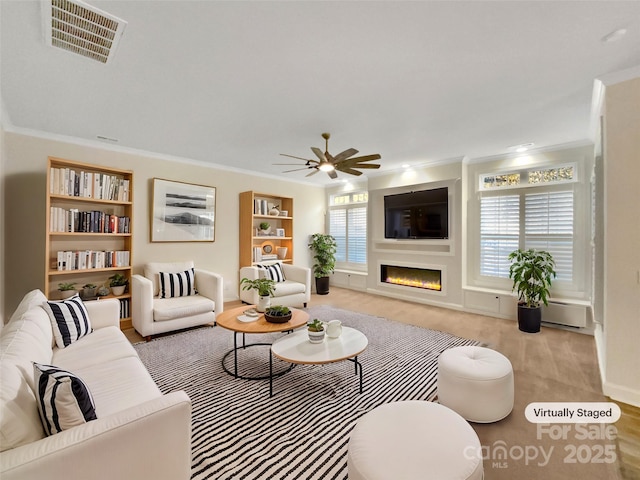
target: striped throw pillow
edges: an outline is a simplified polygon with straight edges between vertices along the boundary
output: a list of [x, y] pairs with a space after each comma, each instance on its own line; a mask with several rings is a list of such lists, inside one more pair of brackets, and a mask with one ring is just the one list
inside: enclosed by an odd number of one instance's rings
[[192, 268], [181, 272], [173, 273], [159, 272], [160, 288], [160, 298], [169, 298], [194, 295], [196, 294], [195, 287], [195, 275], [194, 268]]
[[276, 282], [284, 282], [285, 280], [284, 271], [283, 273], [282, 267], [280, 263], [276, 263], [269, 265], [258, 265], [259, 268], [263, 268], [265, 271], [265, 277], [272, 280]]
[[38, 408], [43, 426], [47, 435], [52, 435], [75, 426], [81, 425], [97, 418], [93, 399], [84, 382], [77, 376], [67, 371], [54, 366], [39, 364], [34, 362], [34, 376]]
[[77, 293], [68, 299], [60, 301], [48, 301], [42, 306], [48, 314], [53, 328], [54, 335], [58, 348], [64, 348], [92, 332], [91, 323], [86, 308]]

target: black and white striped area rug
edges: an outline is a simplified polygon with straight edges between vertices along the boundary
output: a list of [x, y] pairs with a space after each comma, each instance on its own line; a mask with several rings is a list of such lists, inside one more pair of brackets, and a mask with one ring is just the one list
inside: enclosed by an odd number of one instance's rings
[[[233, 333], [220, 327], [199, 328], [136, 345], [137, 352], [162, 391], [185, 390], [192, 400], [192, 479], [235, 480], [289, 479], [322, 480], [347, 479], [347, 449], [350, 432], [362, 415], [383, 403], [405, 400], [433, 400], [436, 393], [437, 356], [447, 348], [480, 343], [444, 333], [326, 306], [308, 308], [311, 317], [323, 320], [342, 319], [343, 325], [357, 328], [369, 338], [368, 348], [359, 357], [364, 371], [364, 392], [360, 395], [358, 379], [351, 361], [319, 366], [300, 365], [274, 380], [274, 396], [269, 398], [269, 380], [237, 380], [222, 369], [222, 358], [233, 346]], [[239, 374], [246, 376], [268, 375], [268, 346], [255, 346], [239, 351]], [[247, 335], [247, 343], [272, 342], [274, 335]], [[225, 364], [229, 370], [233, 370], [233, 356], [229, 355]], [[289, 365], [274, 360], [274, 368], [283, 369]]]

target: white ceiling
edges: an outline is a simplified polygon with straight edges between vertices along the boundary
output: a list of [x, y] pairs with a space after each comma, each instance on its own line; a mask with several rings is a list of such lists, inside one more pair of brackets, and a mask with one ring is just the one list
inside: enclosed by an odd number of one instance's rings
[[[334, 154], [353, 146], [362, 154], [381, 153], [383, 167], [375, 175], [399, 168], [402, 163], [423, 164], [464, 156], [475, 158], [506, 153], [509, 146], [533, 141], [540, 148], [588, 139], [593, 80], [602, 75], [640, 65], [640, 1], [608, 1], [415, 2], [315, 1], [87, 1], [92, 5], [129, 22], [113, 62], [105, 65], [44, 44], [40, 1], [1, 1], [0, 85], [5, 117], [13, 130], [34, 130], [95, 141], [98, 135], [117, 139], [120, 146], [275, 175], [287, 168], [271, 164], [286, 161], [279, 152], [315, 159], [309, 146], [325, 147], [321, 132], [332, 132], [329, 150]], [[620, 41], [605, 43], [601, 38], [621, 27], [628, 31]], [[321, 173], [311, 178], [320, 185], [330, 179]], [[306, 181], [303, 171], [282, 176]]]

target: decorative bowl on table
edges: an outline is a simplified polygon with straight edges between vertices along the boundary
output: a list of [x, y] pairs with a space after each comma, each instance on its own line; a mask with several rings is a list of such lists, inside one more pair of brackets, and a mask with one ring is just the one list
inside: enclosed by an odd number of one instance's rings
[[285, 323], [289, 321], [292, 317], [292, 312], [288, 307], [280, 306], [271, 306], [273, 307], [268, 307], [264, 313], [265, 320], [270, 323]]

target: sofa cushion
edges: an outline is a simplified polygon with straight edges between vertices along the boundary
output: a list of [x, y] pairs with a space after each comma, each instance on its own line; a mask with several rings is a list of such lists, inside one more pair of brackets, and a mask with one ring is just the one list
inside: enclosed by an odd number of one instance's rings
[[68, 299], [60, 301], [48, 301], [44, 303], [43, 307], [50, 317], [51, 323], [58, 348], [64, 348], [70, 345], [74, 342], [87, 335], [92, 331], [90, 320], [86, 309], [80, 297], [77, 294]]
[[274, 298], [290, 295], [297, 294], [305, 292], [305, 284], [289, 280], [286, 280], [282, 282], [276, 283], [274, 291]]
[[17, 447], [44, 438], [44, 431], [39, 416], [34, 387], [34, 374], [32, 362], [50, 364], [52, 357], [52, 340], [51, 323], [43, 308], [32, 307], [18, 318], [14, 318], [1, 330], [0, 338], [0, 451]]
[[110, 362], [106, 362], [86, 368], [79, 368], [73, 372], [81, 377], [91, 392], [94, 400], [97, 416], [101, 418], [124, 410], [155, 398], [162, 396], [161, 392], [138, 357], [136, 356], [117, 359]]
[[153, 317], [154, 321], [164, 321], [187, 317], [214, 311], [215, 309], [215, 303], [211, 300], [200, 295], [194, 295], [189, 297], [161, 298], [155, 298], [153, 304]]
[[159, 275], [160, 287], [159, 294], [160, 298], [169, 298], [194, 295], [196, 294], [195, 287], [195, 276], [194, 267], [181, 272], [172, 273], [166, 272], [160, 272]]
[[[91, 367], [98, 364], [111, 362], [120, 358], [131, 357], [137, 357], [135, 350], [122, 331], [116, 327], [107, 327], [95, 330], [89, 335], [83, 338], [82, 342], [77, 342], [63, 349], [54, 348], [51, 363], [63, 368], [76, 372], [81, 368]], [[90, 351], [90, 355], [86, 354]]]
[[39, 412], [45, 431], [49, 436], [96, 419], [95, 406], [91, 394], [84, 383], [79, 377], [68, 371], [51, 365], [44, 365], [34, 362], [33, 366], [36, 385], [36, 392]]

